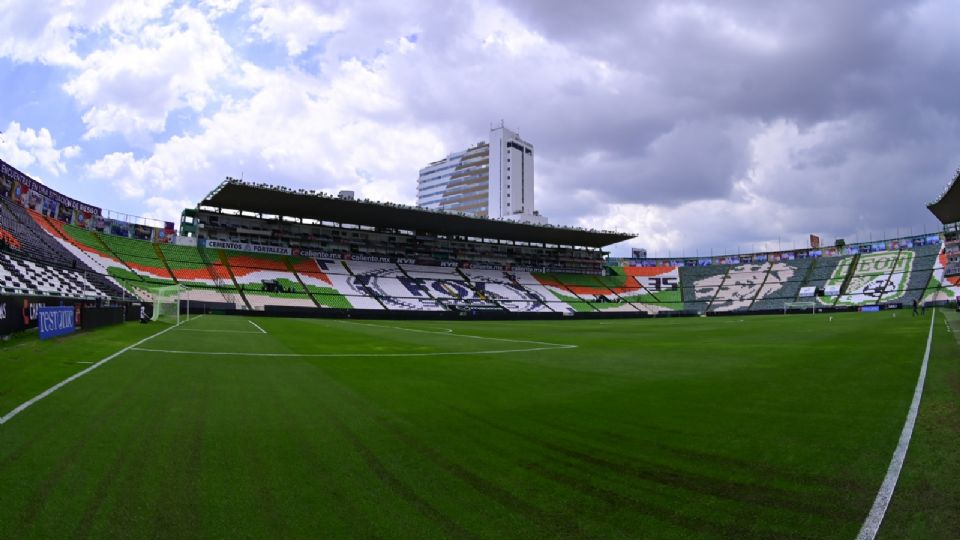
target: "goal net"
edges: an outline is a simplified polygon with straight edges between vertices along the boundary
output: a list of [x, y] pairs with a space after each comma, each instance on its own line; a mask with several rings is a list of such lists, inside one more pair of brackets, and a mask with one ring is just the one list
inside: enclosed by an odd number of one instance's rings
[[184, 288], [178, 285], [155, 288], [153, 292], [153, 304], [152, 321], [161, 321], [176, 324], [180, 324], [181, 302], [183, 301], [187, 302], [187, 311], [189, 311], [189, 299]]
[[791, 312], [796, 313], [800, 313], [804, 312], [814, 314], [816, 313], [816, 308], [817, 304], [814, 302], [804, 302], [799, 301], [795, 302], [784, 302], [784, 314], [787, 314]]

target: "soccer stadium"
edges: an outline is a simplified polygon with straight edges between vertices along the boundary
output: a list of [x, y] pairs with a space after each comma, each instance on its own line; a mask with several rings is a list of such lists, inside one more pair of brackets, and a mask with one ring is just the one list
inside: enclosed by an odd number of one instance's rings
[[2, 162], [0, 286], [0, 537], [693, 538], [954, 538], [960, 521], [957, 382], [960, 351], [960, 175], [929, 208], [944, 226], [942, 232], [856, 244], [720, 256], [634, 259], [610, 257], [604, 249], [631, 234], [500, 220], [227, 179], [174, 222], [155, 226], [106, 217], [100, 209], [49, 188]]

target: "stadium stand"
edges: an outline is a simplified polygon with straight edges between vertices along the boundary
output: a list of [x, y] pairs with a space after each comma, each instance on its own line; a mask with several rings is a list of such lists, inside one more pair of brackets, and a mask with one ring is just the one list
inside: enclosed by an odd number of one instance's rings
[[712, 303], [719, 293], [731, 266], [724, 264], [717, 265], [682, 267], [679, 274], [682, 288], [682, 299], [685, 309], [701, 313], [706, 313]]
[[0, 247], [6, 248], [8, 247], [12, 249], [18, 250], [22, 249], [19, 240], [11, 233], [1, 227], [0, 228]]
[[358, 309], [383, 309], [383, 306], [374, 300], [363, 296], [351, 296], [346, 294], [351, 290], [349, 284], [349, 273], [345, 266], [339, 261], [313, 259], [305, 257], [290, 257], [291, 268], [312, 297], [315, 303], [321, 308]]
[[[523, 272], [517, 275], [519, 282], [528, 290], [548, 299], [553, 309], [560, 308], [571, 309], [576, 312], [591, 312], [595, 310], [590, 303], [577, 294], [576, 289], [589, 295], [587, 291], [599, 292], [599, 286], [589, 287], [578, 287], [567, 285], [551, 274], [545, 274], [539, 273], [535, 274]], [[553, 305], [562, 301], [562, 306]]]
[[945, 268], [948, 263], [947, 254], [943, 250], [935, 258], [934, 266], [931, 271], [929, 282], [923, 294], [923, 301], [928, 302], [956, 302], [957, 298], [960, 298], [960, 276], [955, 275], [951, 276], [946, 275]]
[[925, 292], [934, 282], [934, 271], [940, 251], [939, 246], [925, 246], [918, 248], [913, 248], [914, 254], [913, 268], [907, 282], [906, 292], [902, 300], [905, 305], [911, 304], [914, 300], [921, 301], [925, 301]]
[[[566, 296], [573, 295], [588, 304], [593, 311], [619, 312], [636, 312], [640, 309], [620, 296], [607, 284], [616, 285], [626, 280], [615, 276], [602, 276], [562, 273], [556, 273], [545, 276], [537, 276], [543, 282], [553, 283], [569, 292]], [[576, 309], [576, 305], [571, 304]]]
[[509, 272], [500, 270], [466, 268], [461, 270], [462, 274], [476, 292], [479, 299], [494, 302], [508, 311], [528, 313], [548, 313], [553, 311], [546, 302], [546, 298], [527, 289], [517, 281], [516, 276]]
[[[159, 278], [155, 278], [148, 272], [139, 274], [121, 260], [119, 256], [113, 253], [98, 233], [48, 218], [32, 211], [31, 216], [36, 224], [79, 261], [105, 280], [115, 285], [112, 296], [121, 297], [131, 294], [135, 297], [147, 300], [151, 298], [150, 288], [171, 284]], [[132, 240], [140, 245], [145, 242]]]
[[266, 254], [230, 254], [224, 256], [228, 271], [240, 288], [253, 309], [263, 309], [268, 305], [306, 307], [318, 307], [305, 286], [292, 269], [286, 257]]
[[610, 279], [623, 280], [623, 286], [613, 289], [619, 296], [639, 310], [648, 314], [654, 314], [684, 310], [680, 280], [679, 269], [673, 266], [643, 267], [615, 267], [611, 268], [613, 275]]
[[78, 258], [44, 230], [33, 218], [36, 213], [22, 207], [7, 199], [0, 197], [0, 214], [3, 220], [4, 228], [16, 238], [20, 255], [26, 260], [31, 260], [50, 268], [69, 269], [70, 273], [61, 276], [69, 279], [73, 276], [85, 276], [83, 280], [74, 283], [74, 290], [83, 289], [88, 282], [99, 294], [87, 296], [110, 297], [119, 297], [125, 293], [118, 283]]
[[[519, 313], [643, 314], [777, 312], [788, 302], [816, 298], [820, 307], [848, 309], [887, 304], [950, 300], [960, 292], [956, 277], [945, 277], [940, 236], [932, 235], [849, 246], [779, 253], [668, 260], [604, 260], [602, 247], [630, 235], [572, 228], [527, 225], [465, 217], [397, 205], [341, 200], [317, 194], [247, 184], [229, 179], [208, 195], [192, 213], [194, 232], [203, 231], [201, 237], [172, 242], [158, 229], [145, 229], [98, 216], [99, 210], [68, 198], [46, 199], [18, 188], [0, 195], [0, 287], [9, 292], [95, 298], [134, 296], [148, 301], [156, 288], [179, 284], [190, 300], [239, 309], [349, 309], [398, 311], [495, 310]], [[280, 210], [303, 212], [300, 217], [280, 217]], [[229, 210], [228, 203], [251, 207]]]
[[[462, 268], [416, 264], [239, 252], [163, 243], [159, 244], [91, 231], [24, 210], [39, 229], [60, 242], [67, 256], [60, 252], [60, 259], [78, 259], [124, 286], [130, 293], [147, 299], [153, 287], [178, 283], [186, 287], [192, 300], [225, 303], [238, 307], [262, 310], [272, 306], [409, 311], [441, 311], [452, 307], [491, 306], [513, 312], [626, 312], [655, 314], [672, 311], [720, 312], [777, 311], [787, 302], [796, 301], [802, 286], [822, 290], [829, 284], [842, 285], [843, 296], [820, 296], [820, 303], [826, 306], [865, 305], [894, 301], [909, 302], [923, 295], [937, 260], [939, 246], [930, 245], [896, 251], [758, 263], [671, 267], [606, 267], [607, 275]], [[894, 290], [902, 283], [900, 294], [873, 295], [880, 285]], [[14, 273], [7, 271], [7, 281], [15, 286], [23, 285]], [[887, 272], [877, 274], [878, 261]], [[81, 294], [75, 289], [60, 294]], [[4, 212], [6, 224], [12, 213]]]
[[19, 258], [10, 254], [0, 254], [0, 286], [5, 294], [26, 294], [46, 296], [60, 296], [76, 298], [105, 298], [109, 296], [96, 287], [79, 272]]
[[121, 262], [132, 271], [146, 279], [156, 279], [173, 281], [173, 277], [163, 261], [158, 254], [153, 243], [105, 234], [92, 233], [97, 236], [106, 248]]
[[[719, 268], [714, 273], [697, 272], [705, 277], [695, 277], [692, 286], [686, 287], [698, 302], [708, 302], [707, 307], [708, 312], [729, 312], [762, 311], [781, 309], [784, 302], [791, 302], [796, 299], [810, 264], [809, 260], [793, 261], [780, 260], [729, 266], [723, 274]], [[692, 276], [692, 270], [686, 270], [686, 276]]]
[[[800, 259], [798, 260], [782, 260], [772, 264], [764, 282], [750, 307], [750, 311], [779, 311], [783, 309], [784, 303], [798, 301], [801, 288], [804, 287], [815, 259]], [[809, 302], [814, 300], [810, 297]]]
[[[739, 311], [748, 309], [757, 295], [763, 287], [771, 267], [769, 263], [731, 266], [722, 278], [712, 277], [701, 281], [696, 290], [698, 293], [703, 292], [703, 298], [713, 296], [707, 310], [712, 312]], [[719, 278], [719, 284], [715, 283]]]
[[[803, 283], [802, 287], [814, 287], [819, 291], [823, 291], [831, 277], [838, 273], [838, 269], [844, 257], [826, 257], [815, 259], [807, 280]], [[818, 296], [817, 301], [822, 305], [831, 306], [836, 302], [837, 295], [828, 295], [824, 293], [822, 296]], [[841, 275], [840, 273], [839, 282], [843, 280], [850, 268], [846, 266]]]
[[30, 211], [8, 200], [0, 198], [0, 204], [3, 208], [2, 215], [2, 226], [12, 236], [17, 239], [25, 256], [35, 260], [43, 261], [67, 267], [73, 263], [73, 257], [55, 248], [52, 241], [48, 242], [46, 235], [39, 233], [32, 225], [33, 221], [30, 217]]

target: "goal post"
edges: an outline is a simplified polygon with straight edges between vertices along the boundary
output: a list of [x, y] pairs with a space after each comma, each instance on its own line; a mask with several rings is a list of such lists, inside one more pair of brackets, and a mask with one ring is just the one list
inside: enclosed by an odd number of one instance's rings
[[797, 313], [798, 312], [808, 312], [815, 315], [817, 306], [816, 302], [802, 301], [796, 301], [794, 302], [784, 302], [784, 312], [785, 315], [791, 312]]
[[179, 285], [158, 287], [153, 290], [153, 305], [152, 320], [167, 322], [178, 325], [181, 321], [181, 302], [186, 302], [186, 311], [189, 315], [189, 295], [187, 289]]

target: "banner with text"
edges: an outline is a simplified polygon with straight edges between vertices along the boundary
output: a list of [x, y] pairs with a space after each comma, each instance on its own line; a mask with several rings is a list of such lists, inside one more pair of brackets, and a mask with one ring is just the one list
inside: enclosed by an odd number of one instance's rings
[[206, 240], [205, 247], [212, 249], [217, 249], [268, 254], [281, 255], [292, 255], [293, 252], [291, 248], [234, 242], [215, 240]]
[[38, 311], [38, 321], [39, 335], [40, 339], [48, 339], [69, 334], [75, 332], [77, 328], [77, 316], [78, 312], [74, 306], [58, 306], [56, 307], [41, 307]]
[[[35, 327], [39, 324], [40, 310], [48, 306], [65, 306], [69, 309], [79, 311], [78, 307], [83, 301], [71, 299], [31, 296], [0, 296], [0, 336], [22, 331]], [[81, 326], [78, 318], [75, 326]]]

